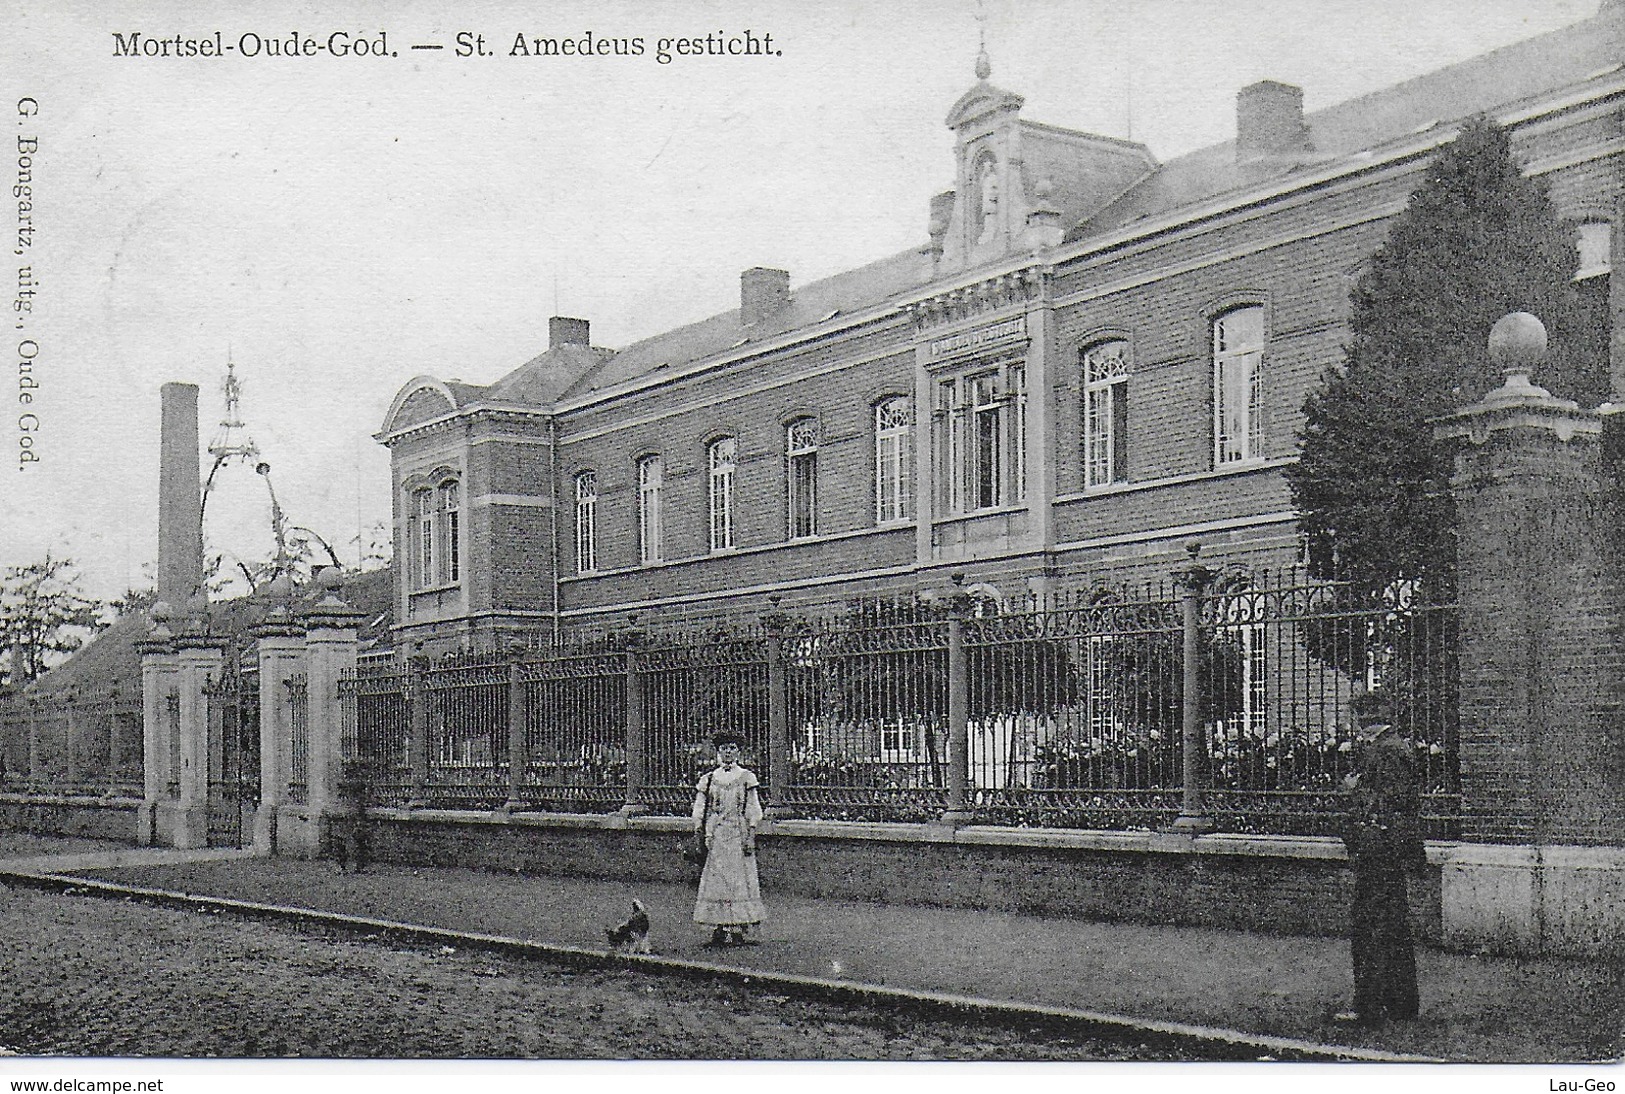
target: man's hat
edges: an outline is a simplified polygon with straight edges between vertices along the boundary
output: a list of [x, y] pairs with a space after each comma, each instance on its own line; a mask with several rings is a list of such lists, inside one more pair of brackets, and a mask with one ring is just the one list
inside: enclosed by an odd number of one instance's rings
[[716, 747], [731, 744], [736, 746], [743, 747], [745, 743], [743, 736], [738, 732], [730, 730], [722, 730], [712, 735], [711, 742]]

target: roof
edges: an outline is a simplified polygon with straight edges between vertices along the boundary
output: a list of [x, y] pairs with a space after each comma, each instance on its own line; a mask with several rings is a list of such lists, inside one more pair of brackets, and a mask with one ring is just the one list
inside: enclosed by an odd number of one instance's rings
[[[1022, 122], [1033, 131], [1034, 180], [1047, 175], [1055, 190], [1052, 200], [1064, 210], [1095, 209], [1068, 232], [1068, 241], [1083, 240], [1320, 164], [1333, 161], [1483, 112], [1587, 81], [1625, 59], [1625, 4], [1613, 3], [1588, 20], [1306, 115], [1312, 153], [1238, 164], [1233, 139], [1157, 165], [1141, 145]], [[611, 389], [667, 368], [678, 368], [886, 302], [931, 281], [931, 263], [923, 246], [794, 289], [788, 304], [762, 322], [746, 326], [738, 309], [652, 336], [617, 351], [568, 345], [547, 350], [488, 387], [447, 383], [458, 407], [479, 403], [541, 407]], [[1094, 169], [1088, 181], [1071, 177], [1050, 162], [1049, 142], [1086, 139], [1122, 191], [1094, 192], [1109, 181]], [[961, 97], [949, 115], [950, 125], [991, 110], [1019, 109], [1022, 97], [981, 82]]]
[[1168, 161], [1117, 201], [1072, 228], [1069, 241], [1105, 233], [1139, 220], [1171, 212], [1233, 190], [1340, 158], [1589, 80], [1625, 60], [1625, 7], [1616, 6], [1584, 21], [1305, 115], [1313, 150], [1307, 157], [1238, 164], [1234, 139]]
[[[141, 667], [137, 644], [150, 636], [151, 624], [145, 609], [121, 616], [68, 659], [34, 681], [41, 695], [59, 695], [73, 690], [85, 695], [104, 695], [114, 688], [121, 695], [141, 694]], [[393, 616], [393, 570], [387, 568], [348, 575], [339, 595], [347, 604], [364, 612], [358, 634], [364, 644], [388, 636]], [[263, 598], [251, 596], [211, 603], [211, 633], [228, 637], [246, 646], [250, 630], [263, 620], [267, 606]], [[323, 593], [314, 583], [305, 588], [295, 610], [311, 607]]]
[[761, 344], [779, 335], [873, 305], [917, 286], [926, 281], [929, 264], [921, 250], [909, 250], [859, 268], [795, 288], [787, 304], [755, 325], [745, 325], [738, 309], [634, 343], [614, 355], [598, 372], [586, 377], [564, 393], [573, 396], [604, 389], [667, 367], [676, 367], [755, 342]]
[[615, 356], [616, 351], [573, 344], [552, 347], [481, 391], [487, 401], [532, 405], [549, 405], [574, 384], [589, 378], [598, 365]]

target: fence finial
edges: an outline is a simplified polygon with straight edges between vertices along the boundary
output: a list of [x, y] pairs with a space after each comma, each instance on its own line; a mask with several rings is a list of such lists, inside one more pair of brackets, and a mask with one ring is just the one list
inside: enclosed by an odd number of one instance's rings
[[1203, 546], [1199, 541], [1191, 540], [1184, 545], [1191, 563], [1184, 568], [1175, 571], [1173, 576], [1183, 589], [1199, 593], [1209, 584], [1216, 575], [1216, 571], [1202, 564], [1198, 560]]

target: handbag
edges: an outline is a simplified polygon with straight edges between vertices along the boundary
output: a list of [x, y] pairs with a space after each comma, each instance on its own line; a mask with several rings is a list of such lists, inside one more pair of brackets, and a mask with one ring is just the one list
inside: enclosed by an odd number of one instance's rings
[[683, 860], [690, 865], [697, 867], [703, 867], [709, 854], [706, 839], [706, 831], [709, 813], [711, 781], [711, 775], [707, 775], [704, 791], [704, 803], [700, 829], [684, 840], [680, 850]]

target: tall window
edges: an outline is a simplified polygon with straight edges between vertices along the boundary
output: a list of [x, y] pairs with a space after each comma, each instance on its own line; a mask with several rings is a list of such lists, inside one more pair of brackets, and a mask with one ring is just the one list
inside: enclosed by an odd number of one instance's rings
[[440, 487], [440, 519], [437, 540], [436, 578], [438, 583], [443, 585], [456, 583], [460, 578], [460, 492], [457, 482], [447, 482]]
[[1253, 306], [1234, 310], [1218, 318], [1213, 324], [1214, 397], [1215, 411], [1215, 466], [1263, 456], [1262, 413], [1262, 363], [1264, 343], [1264, 308]]
[[991, 369], [938, 381], [935, 423], [939, 430], [940, 476], [943, 506], [947, 512], [974, 512], [1018, 503], [1024, 498], [1026, 487], [1026, 412], [1025, 369], [1019, 362], [1007, 362]]
[[892, 397], [875, 407], [876, 521], [881, 524], [908, 519], [910, 513], [913, 448], [913, 408], [911, 400], [905, 397]]
[[734, 482], [736, 467], [737, 442], [733, 437], [725, 437], [715, 441], [707, 448], [707, 460], [709, 472], [709, 510], [710, 550], [715, 551], [730, 549], [734, 547]]
[[575, 476], [576, 552], [576, 568], [578, 573], [587, 573], [597, 570], [596, 545], [596, 516], [597, 494], [595, 472], [585, 471]]
[[786, 458], [788, 514], [788, 534], [791, 539], [815, 536], [817, 529], [818, 453], [819, 432], [817, 420], [805, 418], [790, 423], [786, 430]]
[[1127, 480], [1128, 362], [1128, 343], [1120, 339], [1099, 344], [1085, 351], [1083, 358], [1084, 386], [1083, 424], [1083, 451], [1086, 488]]
[[411, 516], [408, 532], [409, 568], [412, 588], [423, 590], [454, 584], [460, 580], [460, 487], [456, 481], [446, 481], [436, 488], [425, 487], [414, 491], [411, 497]]
[[415, 588], [426, 589], [433, 586], [434, 564], [434, 532], [435, 520], [433, 491], [426, 488], [413, 493], [412, 556], [415, 562]]
[[639, 558], [642, 563], [652, 563], [660, 560], [662, 531], [661, 494], [663, 483], [663, 464], [660, 455], [649, 455], [637, 461]]

